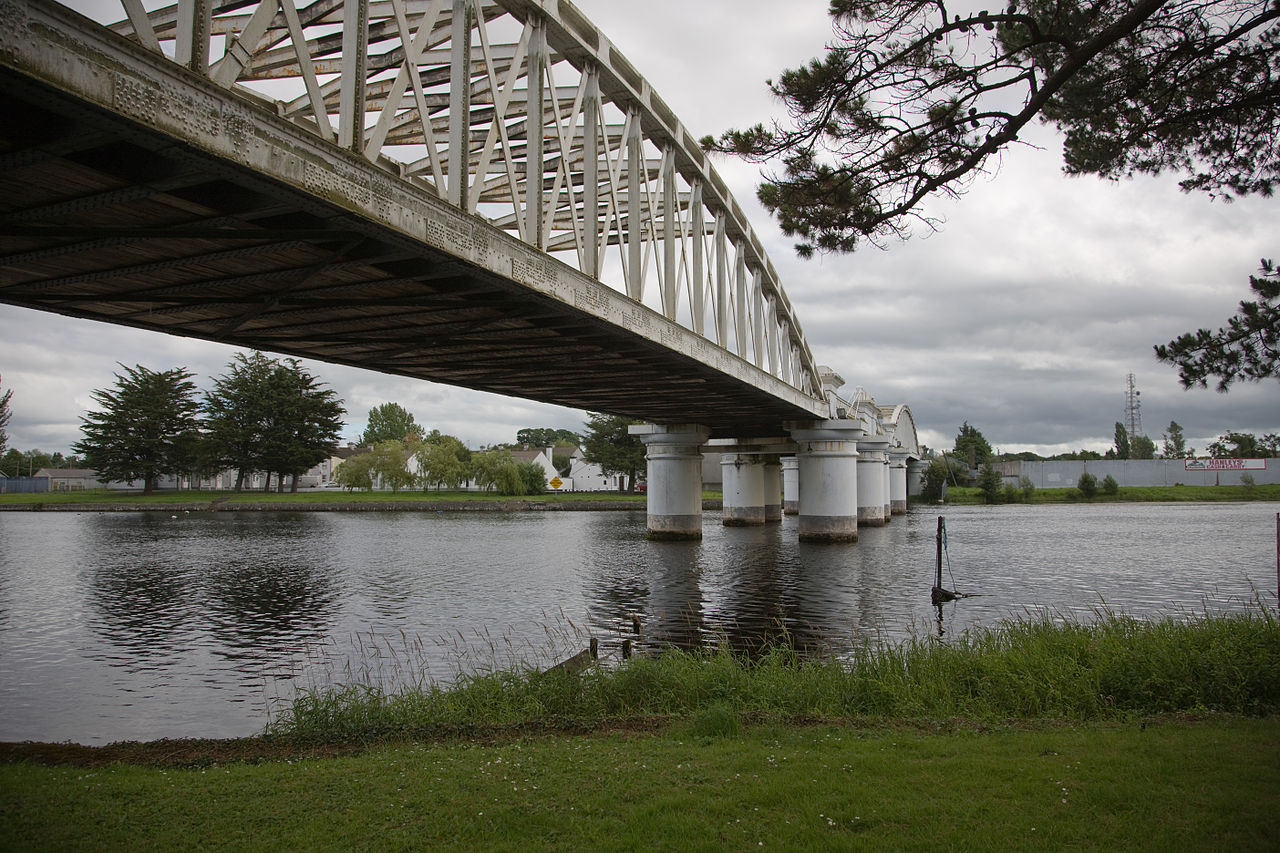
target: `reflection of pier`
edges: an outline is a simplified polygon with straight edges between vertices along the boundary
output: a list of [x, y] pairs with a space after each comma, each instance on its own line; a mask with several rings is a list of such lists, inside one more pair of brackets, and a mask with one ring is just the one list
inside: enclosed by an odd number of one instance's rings
[[[616, 649], [624, 639], [632, 639], [637, 649], [694, 648], [723, 644], [736, 652], [754, 656], [773, 646], [793, 649], [803, 656], [845, 653], [865, 643], [879, 641], [884, 626], [898, 626], [903, 613], [917, 610], [928, 581], [931, 538], [919, 516], [911, 513], [892, 525], [866, 530], [856, 549], [836, 548], [794, 540], [797, 519], [789, 518], [779, 525], [721, 526], [701, 540], [651, 543], [602, 568], [587, 584], [594, 630], [602, 631], [603, 648]], [[634, 635], [630, 619], [636, 613], [642, 614], [642, 635]], [[902, 580], [917, 568], [918, 584]]]

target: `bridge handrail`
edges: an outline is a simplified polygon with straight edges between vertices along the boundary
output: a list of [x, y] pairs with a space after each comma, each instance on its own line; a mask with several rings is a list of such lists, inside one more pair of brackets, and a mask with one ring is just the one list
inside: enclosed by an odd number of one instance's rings
[[[660, 313], [813, 397], [822, 396], [817, 365], [771, 261], [724, 182], [683, 124], [619, 50], [568, 0], [319, 0], [300, 7], [292, 0], [188, 0], [147, 12], [138, 0], [121, 0], [126, 16], [110, 28], [220, 83], [275, 97], [280, 114], [477, 214], [602, 282], [610, 271], [621, 273], [621, 292], [643, 305], [649, 268], [656, 270]], [[617, 245], [619, 270], [607, 270], [606, 249]], [[530, 163], [541, 162], [542, 181], [529, 181]], [[582, 212], [595, 207], [594, 222]]]

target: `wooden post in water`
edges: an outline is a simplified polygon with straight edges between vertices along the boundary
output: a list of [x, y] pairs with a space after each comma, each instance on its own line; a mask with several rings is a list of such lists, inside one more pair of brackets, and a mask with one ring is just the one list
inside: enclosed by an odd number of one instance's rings
[[936, 571], [934, 589], [941, 589], [942, 575], [943, 543], [944, 538], [945, 522], [944, 516], [939, 516], [938, 521], [936, 539]]
[[938, 607], [943, 603], [957, 599], [959, 595], [942, 587], [942, 566], [945, 532], [945, 516], [939, 516], [936, 538], [936, 566], [935, 583], [931, 590], [931, 602]]

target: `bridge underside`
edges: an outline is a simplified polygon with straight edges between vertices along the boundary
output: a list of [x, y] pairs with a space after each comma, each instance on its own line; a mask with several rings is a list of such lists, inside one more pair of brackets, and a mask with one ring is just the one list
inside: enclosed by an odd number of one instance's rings
[[776, 435], [783, 420], [811, 418], [812, 413], [725, 375], [696, 360], [391, 230], [289, 185], [281, 184], [105, 110], [85, 104], [7, 68], [0, 75], [0, 302], [97, 320], [665, 423], [705, 423], [717, 437]]

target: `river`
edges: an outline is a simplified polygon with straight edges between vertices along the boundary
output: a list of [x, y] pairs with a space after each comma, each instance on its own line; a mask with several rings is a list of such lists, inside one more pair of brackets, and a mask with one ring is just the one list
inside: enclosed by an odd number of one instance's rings
[[[924, 508], [880, 528], [864, 528], [857, 545], [800, 545], [793, 517], [764, 528], [725, 528], [717, 511], [706, 513], [701, 542], [647, 542], [643, 512], [101, 513], [0, 513], [0, 740], [72, 741], [86, 744], [182, 737], [230, 737], [256, 734], [296, 687], [358, 679], [390, 688], [409, 681], [450, 681], [459, 671], [553, 663], [599, 637], [604, 654], [615, 658], [626, 638], [642, 651], [671, 643], [725, 642], [746, 651], [784, 635], [807, 654], [848, 652], [856, 644], [928, 635], [951, 639], [965, 630], [1039, 613], [1088, 621], [1102, 608], [1144, 618], [1242, 609], [1258, 598], [1275, 607], [1276, 504], [1125, 504]], [[976, 595], [936, 609], [930, 605], [938, 511], [947, 515], [946, 587]]]

